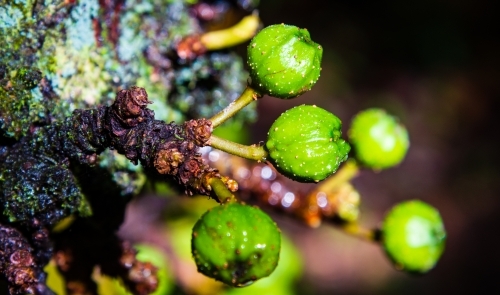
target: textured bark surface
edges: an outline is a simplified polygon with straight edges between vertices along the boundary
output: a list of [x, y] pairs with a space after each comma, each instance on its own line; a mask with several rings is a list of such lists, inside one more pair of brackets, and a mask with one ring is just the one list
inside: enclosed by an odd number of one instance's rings
[[[148, 174], [167, 182], [173, 188], [190, 195], [211, 193], [205, 181], [220, 174], [207, 166], [198, 153], [198, 147], [205, 145], [213, 129], [206, 119], [189, 120], [214, 115], [237, 97], [246, 85], [246, 77], [241, 58], [230, 52], [197, 52], [188, 59], [182, 55], [182, 46], [177, 45], [182, 39], [202, 34], [209, 22], [220, 22], [228, 13], [245, 14], [252, 10], [258, 1], [151, 1], [147, 0], [15, 1], [0, 0], [0, 34], [3, 45], [0, 49], [0, 205], [1, 241], [15, 241], [22, 257], [32, 257], [29, 263], [10, 263], [10, 258], [17, 248], [10, 248], [0, 252], [1, 266], [0, 282], [7, 281], [12, 294], [40, 293], [47, 294], [43, 269], [51, 257], [58, 258], [58, 266], [67, 280], [66, 290], [71, 294], [96, 293], [95, 283], [89, 278], [96, 265], [102, 272], [113, 277], [120, 277], [135, 294], [148, 294], [155, 288], [154, 267], [132, 261], [135, 253], [114, 235], [123, 221], [126, 203], [140, 191]], [[50, 234], [50, 228], [66, 217], [76, 219], [63, 233]], [[233, 121], [241, 124], [255, 119], [255, 109], [248, 108]], [[141, 88], [131, 88], [136, 85], [146, 87], [150, 96]], [[72, 266], [65, 271], [62, 261]]]

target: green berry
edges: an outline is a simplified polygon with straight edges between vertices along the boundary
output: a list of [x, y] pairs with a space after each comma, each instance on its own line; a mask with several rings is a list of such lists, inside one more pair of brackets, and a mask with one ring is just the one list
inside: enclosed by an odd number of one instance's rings
[[300, 29], [294, 26], [281, 24], [268, 26], [259, 32], [251, 41], [248, 47], [248, 63], [251, 69], [250, 74], [252, 81], [251, 86], [258, 91], [262, 93], [281, 98], [292, 98], [298, 96], [307, 91], [314, 85], [320, 76], [321, 66], [321, 62], [323, 50], [321, 46], [311, 40], [309, 32], [305, 29]]
[[278, 264], [281, 240], [279, 230], [271, 218], [258, 208], [234, 202], [230, 202], [213, 208], [205, 213], [198, 221], [193, 228], [192, 241], [192, 253], [199, 271], [207, 276], [233, 286], [246, 286], [261, 278], [265, 277], [271, 274]]
[[391, 167], [400, 163], [404, 158], [409, 147], [409, 139], [407, 131], [405, 127], [398, 123], [396, 118], [386, 113], [384, 110], [373, 108], [361, 112], [355, 116], [348, 134], [355, 152], [356, 158], [366, 166], [375, 169], [382, 169]]
[[386, 216], [382, 228], [382, 240], [383, 246], [387, 254], [394, 263], [398, 269], [413, 273], [425, 273], [434, 267], [443, 252], [445, 245], [446, 234], [441, 216], [435, 208], [421, 201], [415, 200], [400, 203], [394, 206]]
[[350, 149], [350, 145], [341, 138], [341, 122], [339, 118], [324, 109], [315, 106], [305, 105], [301, 105], [288, 110], [281, 115], [273, 124], [268, 133], [268, 138], [266, 143], [266, 147], [269, 153], [270, 160], [279, 172], [292, 179], [303, 182], [319, 182], [335, 172], [341, 163], [347, 159], [347, 155]]

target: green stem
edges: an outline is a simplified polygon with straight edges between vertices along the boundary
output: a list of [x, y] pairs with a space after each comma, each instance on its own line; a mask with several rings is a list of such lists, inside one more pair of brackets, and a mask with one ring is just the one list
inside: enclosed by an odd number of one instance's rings
[[231, 154], [244, 158], [257, 161], [262, 161], [262, 162], [266, 161], [268, 154], [266, 150], [265, 150], [263, 146], [258, 146], [254, 145], [250, 146], [246, 146], [212, 135], [209, 142], [212, 147]]
[[224, 203], [232, 201], [235, 201], [236, 199], [233, 193], [229, 190], [221, 179], [216, 177], [212, 177], [208, 182], [211, 188], [212, 188], [212, 192], [217, 196], [220, 203]]
[[326, 180], [321, 183], [315, 191], [331, 192], [335, 190], [345, 183], [349, 181], [357, 175], [359, 171], [359, 167], [355, 160], [348, 160], [335, 174]]
[[234, 46], [241, 43], [245, 42], [251, 39], [255, 34], [259, 26], [260, 21], [259, 17], [257, 13], [252, 13], [254, 14], [244, 17], [239, 23], [229, 28], [225, 29], [206, 33], [201, 36], [201, 41], [207, 50], [218, 50]]
[[215, 128], [217, 127], [233, 116], [239, 111], [255, 100], [263, 96], [255, 90], [248, 85], [241, 96], [231, 103], [224, 109], [220, 112], [209, 119], [212, 123], [212, 127]]
[[342, 224], [339, 226], [342, 231], [348, 234], [370, 242], [379, 242], [379, 238], [378, 231], [377, 229], [368, 229], [361, 226], [356, 222], [351, 222], [353, 223], [348, 223]]

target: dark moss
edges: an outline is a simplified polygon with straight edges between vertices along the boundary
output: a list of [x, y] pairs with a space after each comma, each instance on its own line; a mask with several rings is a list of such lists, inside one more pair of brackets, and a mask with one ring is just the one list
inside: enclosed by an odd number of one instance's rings
[[[174, 66], [175, 87], [169, 97], [169, 102], [184, 113], [188, 118], [210, 117], [216, 114], [233, 101], [242, 93], [246, 85], [246, 81], [248, 74], [243, 67], [241, 58], [234, 53], [214, 52], [197, 58], [190, 64], [184, 65], [180, 64]], [[256, 118], [255, 105], [251, 105], [237, 113], [233, 120], [240, 123], [247, 122], [253, 122]]]

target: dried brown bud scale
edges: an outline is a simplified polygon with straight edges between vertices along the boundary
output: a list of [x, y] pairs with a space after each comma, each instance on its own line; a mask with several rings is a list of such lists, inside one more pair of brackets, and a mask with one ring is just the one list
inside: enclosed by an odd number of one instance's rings
[[35, 294], [46, 295], [53, 294], [43, 283], [44, 275], [43, 270], [43, 266], [39, 260], [33, 255], [34, 250], [27, 239], [15, 228], [0, 224], [0, 272], [9, 284], [9, 291], [11, 295], [16, 295]]

